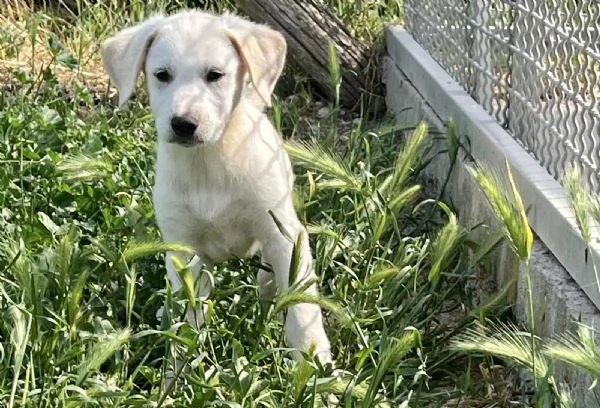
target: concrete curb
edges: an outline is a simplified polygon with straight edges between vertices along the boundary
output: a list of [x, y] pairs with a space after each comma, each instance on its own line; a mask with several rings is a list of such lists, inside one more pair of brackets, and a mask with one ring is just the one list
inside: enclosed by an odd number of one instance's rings
[[[539, 336], [551, 337], [575, 328], [577, 320], [599, 329], [600, 313], [590, 298], [600, 302], [591, 263], [583, 252], [585, 245], [576, 227], [569, 202], [561, 186], [444, 71], [412, 38], [407, 32], [397, 27], [386, 27], [387, 55], [384, 66], [388, 110], [404, 123], [413, 123], [424, 120], [434, 128], [443, 129], [445, 120], [453, 116], [459, 132], [470, 140], [472, 158], [502, 172], [508, 160], [526, 205], [531, 205], [528, 221], [537, 235], [530, 264], [534, 289], [535, 318]], [[481, 239], [501, 233], [499, 225], [490, 207], [468, 169], [474, 164], [469, 158], [461, 158], [450, 176], [445, 199], [453, 205], [461, 222], [467, 229], [484, 221], [489, 228], [481, 231]], [[506, 246], [496, 251], [490, 270], [494, 273], [497, 285], [502, 286], [518, 275], [517, 287], [511, 298], [517, 317], [526, 324], [528, 314], [524, 275], [515, 256]], [[574, 368], [559, 365], [556, 378], [571, 390], [576, 407], [593, 407], [600, 406], [588, 389], [592, 380]], [[434, 191], [440, 187], [451, 168], [447, 155], [440, 154], [425, 171], [426, 185]], [[439, 151], [446, 148], [445, 141], [436, 141], [433, 149]], [[563, 266], [569, 269], [578, 281], [574, 280]]]

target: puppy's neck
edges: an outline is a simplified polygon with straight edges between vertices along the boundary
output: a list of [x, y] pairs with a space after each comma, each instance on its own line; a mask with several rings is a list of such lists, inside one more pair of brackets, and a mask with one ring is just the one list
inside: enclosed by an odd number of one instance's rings
[[254, 100], [242, 99], [234, 109], [228, 122], [219, 140], [216, 144], [221, 154], [226, 158], [230, 160], [235, 159], [240, 155], [248, 155], [248, 149], [252, 149], [252, 143], [253, 139], [263, 134], [262, 130], [268, 120], [263, 110], [264, 106], [257, 105]]

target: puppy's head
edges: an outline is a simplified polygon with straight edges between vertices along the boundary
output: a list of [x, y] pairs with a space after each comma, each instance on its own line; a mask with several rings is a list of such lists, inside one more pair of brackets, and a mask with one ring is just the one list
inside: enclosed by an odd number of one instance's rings
[[138, 25], [122, 30], [102, 44], [102, 59], [109, 75], [119, 92], [119, 105], [123, 106], [132, 94], [141, 70], [145, 72], [151, 107], [155, 118], [159, 138], [163, 141], [188, 146], [195, 146], [204, 143], [213, 143], [219, 140], [234, 110], [243, 99], [261, 108], [270, 105], [271, 97], [275, 84], [281, 73], [285, 62], [286, 44], [281, 34], [262, 25], [256, 24], [230, 14], [216, 16], [196, 11], [185, 11], [168, 17], [155, 16]]

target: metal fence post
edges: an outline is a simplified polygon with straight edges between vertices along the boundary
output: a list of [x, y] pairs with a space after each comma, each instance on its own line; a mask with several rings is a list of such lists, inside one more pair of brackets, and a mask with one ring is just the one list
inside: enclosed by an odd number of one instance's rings
[[490, 29], [489, 12], [489, 1], [481, 0], [474, 0], [469, 2], [469, 15], [476, 23], [476, 27], [472, 28], [473, 38], [470, 51], [472, 60], [475, 62], [472, 81], [474, 85], [472, 96], [489, 112], [492, 108], [492, 82], [485, 73], [492, 70], [492, 64], [491, 51], [488, 36], [483, 33], [481, 28]]
[[541, 93], [538, 74], [535, 65], [535, 59], [540, 57], [539, 52], [542, 39], [536, 35], [536, 22], [531, 13], [539, 2], [538, 0], [524, 0], [515, 3], [513, 11], [514, 15], [512, 34], [513, 45], [520, 52], [513, 52], [510, 73], [510, 79], [511, 89], [509, 103], [509, 117], [508, 122], [511, 133], [522, 140], [529, 149], [535, 152], [540, 136], [540, 131], [531, 115], [539, 108]]

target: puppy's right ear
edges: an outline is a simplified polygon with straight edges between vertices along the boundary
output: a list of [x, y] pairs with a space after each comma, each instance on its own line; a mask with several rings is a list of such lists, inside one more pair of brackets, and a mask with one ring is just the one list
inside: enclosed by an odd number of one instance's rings
[[164, 21], [165, 17], [160, 15], [149, 18], [144, 22], [132, 27], [124, 29], [102, 43], [101, 48], [101, 56], [106, 70], [111, 80], [117, 88], [119, 95], [119, 107], [123, 106], [133, 93], [137, 80], [139, 74], [143, 67], [148, 49], [160, 24]]

